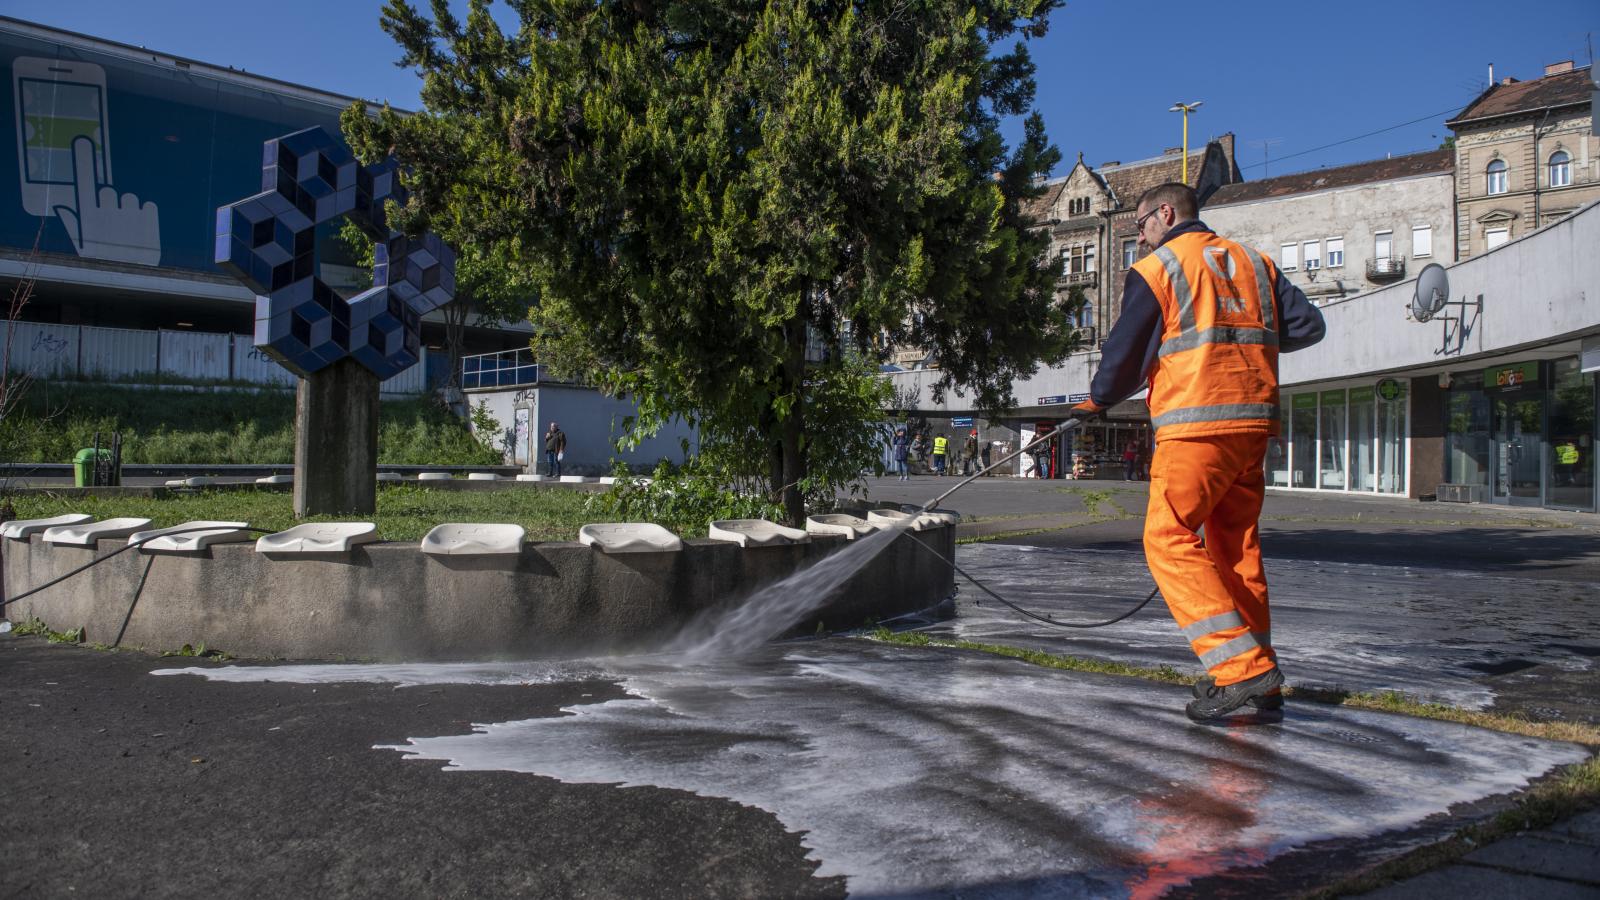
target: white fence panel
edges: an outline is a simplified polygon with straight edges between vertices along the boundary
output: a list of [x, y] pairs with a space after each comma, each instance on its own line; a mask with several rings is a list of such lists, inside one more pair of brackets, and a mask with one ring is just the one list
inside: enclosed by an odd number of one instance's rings
[[157, 334], [151, 331], [85, 326], [81, 328], [81, 350], [79, 362], [81, 371], [85, 377], [119, 377], [157, 373], [159, 341]]
[[230, 376], [230, 335], [181, 331], [160, 330], [159, 336], [161, 374], [197, 379], [227, 380]]
[[426, 387], [426, 360], [419, 360], [415, 365], [382, 382], [380, 390], [382, 394], [393, 394], [416, 395], [424, 392]]
[[10, 323], [9, 357], [4, 362], [9, 369], [36, 377], [70, 377], [77, 374], [80, 343], [80, 327], [28, 322]]
[[295, 376], [263, 351], [254, 346], [252, 335], [232, 335], [232, 376], [234, 380], [253, 383], [293, 385], [296, 381]]

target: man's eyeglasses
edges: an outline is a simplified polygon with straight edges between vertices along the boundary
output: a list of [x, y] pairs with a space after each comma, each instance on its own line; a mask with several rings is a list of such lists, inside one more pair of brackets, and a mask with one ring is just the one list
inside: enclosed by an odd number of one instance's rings
[[1145, 224], [1148, 219], [1156, 214], [1166, 204], [1162, 204], [1151, 210], [1144, 215], [1136, 218], [1136, 232], [1142, 233]]

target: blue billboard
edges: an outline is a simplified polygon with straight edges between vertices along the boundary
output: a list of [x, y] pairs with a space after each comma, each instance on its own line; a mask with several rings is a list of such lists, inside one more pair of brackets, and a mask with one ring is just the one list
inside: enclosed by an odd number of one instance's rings
[[212, 256], [217, 208], [261, 191], [261, 148], [267, 140], [317, 125], [337, 136], [343, 101], [333, 97], [321, 102], [305, 90], [272, 90], [246, 77], [228, 78], [180, 61], [139, 59], [137, 50], [23, 33], [0, 21], [0, 59], [6, 86], [0, 120], [15, 136], [0, 142], [0, 246], [25, 253], [35, 246], [48, 253], [123, 264], [219, 273]]

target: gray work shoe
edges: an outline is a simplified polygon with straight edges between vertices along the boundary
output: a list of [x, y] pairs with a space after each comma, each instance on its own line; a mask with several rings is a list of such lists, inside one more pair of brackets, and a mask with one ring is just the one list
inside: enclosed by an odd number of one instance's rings
[[1280, 692], [1283, 682], [1281, 671], [1275, 666], [1265, 673], [1242, 682], [1219, 687], [1213, 682], [1205, 691], [1204, 695], [1187, 704], [1186, 711], [1189, 718], [1197, 722], [1203, 722], [1219, 718], [1245, 705], [1255, 698], [1266, 702], [1269, 695]]
[[[1253, 696], [1246, 702], [1252, 707], [1264, 710], [1277, 710], [1283, 707], [1284, 699], [1280, 688], [1262, 696]], [[1214, 677], [1208, 675], [1204, 676], [1192, 686], [1193, 697], [1200, 698], [1205, 697], [1208, 691], [1213, 688], [1215, 681]]]

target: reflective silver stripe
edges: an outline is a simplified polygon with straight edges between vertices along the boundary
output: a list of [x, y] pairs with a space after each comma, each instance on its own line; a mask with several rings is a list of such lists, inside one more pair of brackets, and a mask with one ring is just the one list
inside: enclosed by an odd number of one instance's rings
[[1230, 611], [1199, 620], [1181, 629], [1187, 640], [1193, 641], [1210, 634], [1231, 628], [1243, 626], [1245, 622], [1237, 611]]
[[1184, 332], [1161, 343], [1158, 355], [1163, 356], [1193, 349], [1206, 344], [1221, 343], [1278, 346], [1278, 334], [1274, 331], [1250, 327], [1228, 326], [1216, 326], [1211, 328]]
[[1180, 329], [1184, 332], [1192, 332], [1196, 326], [1193, 305], [1193, 294], [1183, 269], [1176, 255], [1170, 248], [1163, 246], [1156, 249], [1154, 253], [1165, 269], [1172, 284], [1175, 300], [1179, 308]]
[[1264, 419], [1273, 420], [1278, 417], [1278, 406], [1273, 403], [1245, 403], [1190, 407], [1173, 410], [1153, 418], [1152, 423], [1155, 430], [1170, 425], [1220, 421]]
[[1209, 651], [1198, 655], [1201, 663], [1208, 670], [1259, 645], [1254, 635], [1247, 633], [1228, 641]]
[[1270, 332], [1276, 333], [1275, 308], [1273, 285], [1268, 279], [1268, 271], [1262, 256], [1252, 248], [1240, 244], [1241, 248], [1250, 260], [1255, 273], [1259, 303], [1261, 304], [1262, 318], [1265, 328]]

